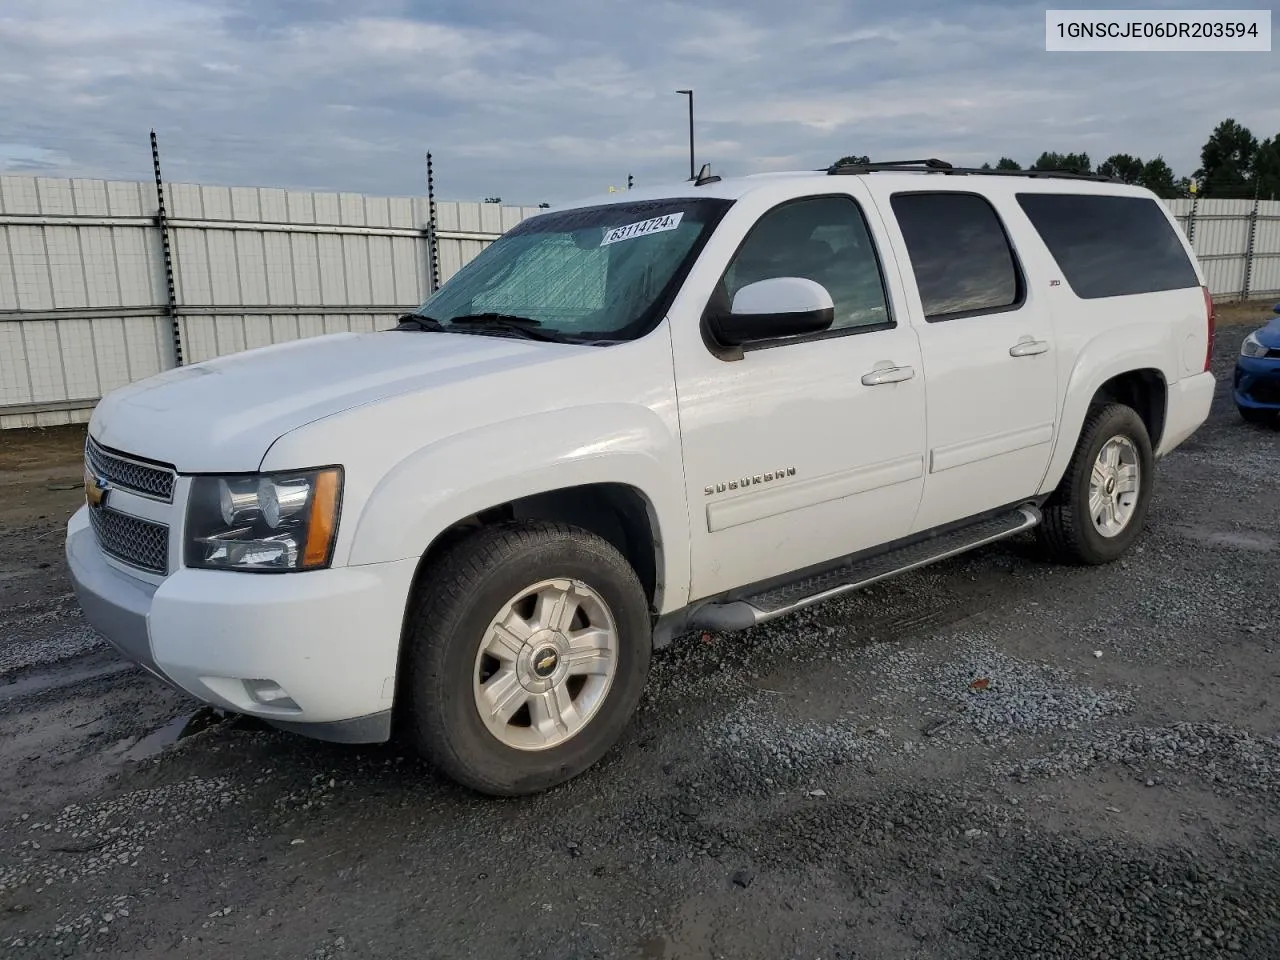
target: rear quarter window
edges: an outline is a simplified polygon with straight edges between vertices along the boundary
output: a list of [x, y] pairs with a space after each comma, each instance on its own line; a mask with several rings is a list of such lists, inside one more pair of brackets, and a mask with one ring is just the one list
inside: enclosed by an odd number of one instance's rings
[[1073, 292], [1080, 298], [1091, 299], [1140, 294], [1200, 286], [1195, 270], [1173, 227], [1155, 200], [1139, 197], [1041, 193], [1018, 193], [1018, 202], [1045, 243]]
[[994, 208], [980, 195], [958, 192], [896, 192], [889, 201], [901, 229], [927, 322], [934, 322], [1016, 309], [1023, 301], [1022, 276], [1002, 224]]

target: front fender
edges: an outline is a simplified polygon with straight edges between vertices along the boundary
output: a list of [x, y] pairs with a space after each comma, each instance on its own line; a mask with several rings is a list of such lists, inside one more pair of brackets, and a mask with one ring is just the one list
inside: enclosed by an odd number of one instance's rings
[[405, 457], [381, 478], [366, 501], [357, 522], [349, 564], [354, 565], [420, 556], [443, 530], [479, 511], [522, 497], [568, 487], [597, 483], [625, 484], [641, 492], [649, 505], [655, 543], [659, 545], [657, 574], [662, 590], [664, 612], [687, 604], [689, 579], [688, 523], [679, 441], [650, 408], [622, 403], [598, 403], [517, 417], [440, 439]]
[[1047, 495], [1059, 485], [1076, 447], [1091, 402], [1098, 389], [1111, 378], [1133, 371], [1146, 369], [1158, 371], [1168, 386], [1178, 379], [1179, 364], [1166, 323], [1140, 323], [1124, 325], [1090, 339], [1079, 352], [1069, 375], [1059, 416], [1059, 428], [1053, 452], [1039, 492]]

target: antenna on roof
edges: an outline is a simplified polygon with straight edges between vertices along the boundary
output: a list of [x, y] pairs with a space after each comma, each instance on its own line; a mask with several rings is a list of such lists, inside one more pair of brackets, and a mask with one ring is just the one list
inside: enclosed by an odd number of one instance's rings
[[717, 175], [712, 175], [710, 171], [710, 163], [704, 163], [694, 179], [694, 186], [700, 186], [720, 181], [722, 179]]

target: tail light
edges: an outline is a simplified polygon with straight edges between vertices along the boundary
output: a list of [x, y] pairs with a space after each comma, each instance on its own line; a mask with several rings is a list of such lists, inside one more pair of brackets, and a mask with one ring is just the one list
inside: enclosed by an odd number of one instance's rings
[[1205, 303], [1207, 330], [1207, 348], [1204, 371], [1208, 372], [1211, 368], [1216, 336], [1216, 317], [1214, 303], [1208, 287], [1203, 285], [1202, 289]]

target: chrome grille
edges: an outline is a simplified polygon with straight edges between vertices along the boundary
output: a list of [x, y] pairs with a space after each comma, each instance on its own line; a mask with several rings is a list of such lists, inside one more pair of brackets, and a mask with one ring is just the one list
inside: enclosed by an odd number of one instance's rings
[[86, 466], [97, 477], [105, 478], [111, 486], [129, 490], [154, 499], [172, 503], [175, 475], [170, 469], [147, 464], [106, 451], [90, 439], [86, 445]]
[[125, 563], [143, 570], [158, 574], [166, 574], [168, 569], [168, 552], [169, 528], [165, 525], [124, 514], [105, 507], [89, 508], [89, 516], [100, 546], [103, 552]]

